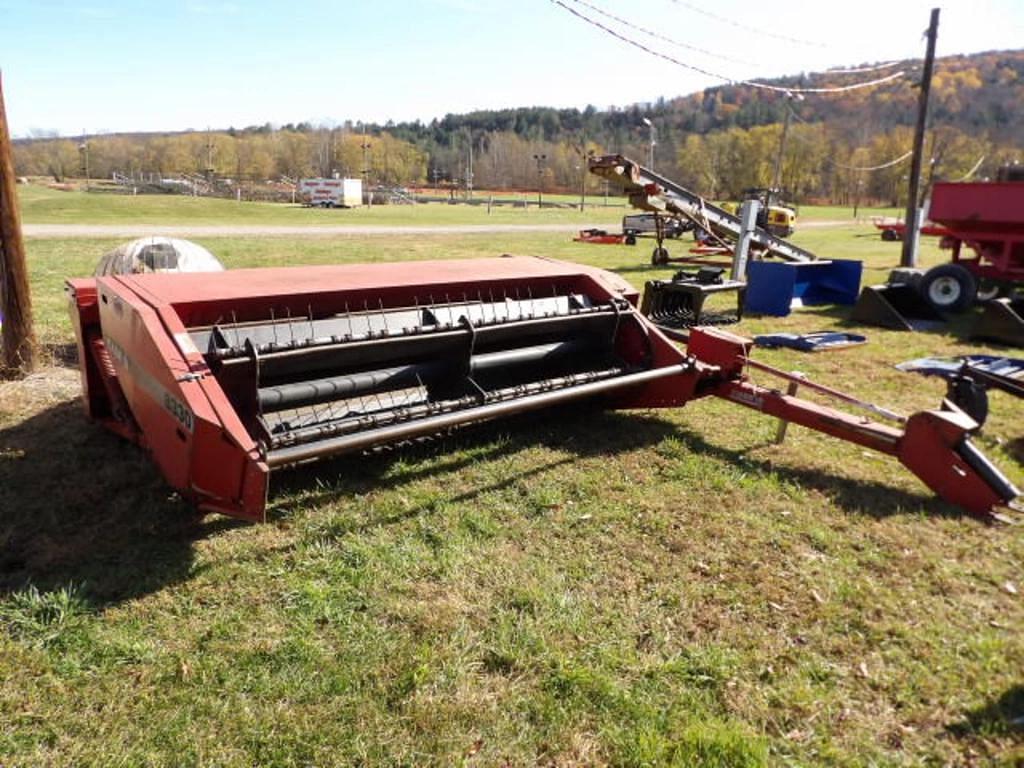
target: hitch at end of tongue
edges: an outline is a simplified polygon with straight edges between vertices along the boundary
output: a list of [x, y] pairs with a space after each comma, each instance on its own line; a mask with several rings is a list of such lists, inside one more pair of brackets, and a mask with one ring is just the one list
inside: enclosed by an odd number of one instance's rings
[[991, 517], [996, 507], [1008, 505], [1021, 494], [1014, 485], [970, 440], [969, 434], [979, 427], [969, 416], [953, 406], [943, 403], [949, 410], [922, 411], [911, 416], [906, 423], [904, 433], [897, 447], [897, 455], [900, 461], [943, 500], [960, 507], [976, 516]]

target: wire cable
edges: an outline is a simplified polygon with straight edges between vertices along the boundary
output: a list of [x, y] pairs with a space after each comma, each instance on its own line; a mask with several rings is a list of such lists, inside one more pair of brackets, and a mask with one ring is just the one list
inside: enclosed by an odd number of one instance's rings
[[734, 27], [758, 34], [760, 36], [769, 37], [789, 42], [812, 47], [827, 48], [827, 44], [817, 41], [809, 41], [777, 33], [773, 33], [738, 22], [733, 19], [705, 10], [683, 0], [671, 0], [674, 4], [682, 6], [694, 12], [716, 20]]
[[686, 43], [681, 42], [660, 33], [634, 23], [602, 9], [584, 0], [572, 0], [572, 1], [589, 9], [604, 17], [612, 20], [624, 26], [675, 46], [692, 51], [714, 58], [746, 66], [757, 67], [757, 63], [715, 53], [706, 49]]
[[[868, 172], [880, 170], [894, 166], [904, 161], [913, 154], [913, 150], [909, 150], [900, 156], [889, 161], [880, 164], [869, 166], [855, 166], [838, 162], [828, 157], [822, 158], [822, 162], [840, 169], [861, 172]], [[815, 124], [810, 123], [798, 115], [789, 102], [786, 105], [791, 115], [802, 124], [810, 126]], [[799, 142], [806, 144], [810, 142], [794, 132], [791, 136]]]
[[[659, 51], [654, 50], [584, 14], [560, 0], [549, 0], [578, 18], [616, 38], [649, 54], [689, 70], [735, 85], [740, 85], [779, 93], [796, 94], [794, 93], [815, 94], [842, 93], [878, 85], [895, 80], [906, 73], [902, 70], [882, 78], [843, 86], [811, 88], [775, 86], [754, 81], [734, 79], [682, 61]], [[569, 2], [580, 2], [580, 0], [569, 0]]]
[[962, 182], [966, 181], [972, 177], [977, 171], [979, 169], [986, 158], [986, 155], [983, 154], [978, 160], [966, 174], [960, 178], [955, 181]]
[[859, 172], [870, 172], [880, 170], [894, 166], [901, 163], [912, 156], [913, 152], [911, 149], [899, 157], [881, 164], [870, 166], [856, 166], [839, 163], [828, 158], [823, 158], [823, 162], [827, 163], [841, 169]]
[[855, 68], [830, 68], [819, 74], [854, 74], [874, 72], [892, 68], [903, 63], [899, 61], [892, 61], [872, 66]]

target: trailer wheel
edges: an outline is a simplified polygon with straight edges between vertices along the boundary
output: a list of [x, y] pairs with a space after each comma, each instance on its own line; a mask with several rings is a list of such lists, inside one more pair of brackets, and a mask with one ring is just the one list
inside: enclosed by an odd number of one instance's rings
[[978, 289], [976, 278], [960, 264], [948, 263], [934, 267], [926, 272], [921, 281], [919, 290], [926, 301], [935, 309], [941, 312], [959, 313], [965, 311], [973, 305]]
[[882, 229], [881, 232], [881, 240], [888, 242], [895, 242], [901, 240], [899, 233], [895, 230], [891, 229]]
[[979, 426], [983, 425], [987, 417], [989, 404], [986, 390], [970, 378], [963, 376], [957, 376], [948, 381], [947, 397], [973, 419], [977, 422]]
[[651, 263], [655, 266], [661, 266], [667, 264], [669, 261], [669, 254], [668, 250], [662, 247], [656, 247], [652, 253]]
[[635, 246], [637, 242], [636, 236], [633, 234], [627, 234], [624, 239], [625, 245]]

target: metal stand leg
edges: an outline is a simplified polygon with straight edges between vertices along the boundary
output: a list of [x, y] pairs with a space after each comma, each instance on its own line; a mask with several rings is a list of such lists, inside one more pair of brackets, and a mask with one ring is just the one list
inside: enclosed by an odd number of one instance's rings
[[[787, 432], [789, 421], [780, 418], [774, 442], [778, 445], [783, 443]], [[787, 391], [787, 396], [794, 396], [797, 394], [799, 387], [799, 383], [795, 381], [791, 381], [788, 386]]]

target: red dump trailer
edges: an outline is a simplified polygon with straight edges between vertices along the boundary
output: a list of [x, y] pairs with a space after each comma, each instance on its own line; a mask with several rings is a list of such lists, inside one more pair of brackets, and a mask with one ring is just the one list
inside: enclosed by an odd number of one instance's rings
[[934, 268], [925, 275], [921, 286], [925, 297], [936, 309], [958, 311], [968, 308], [977, 297], [988, 298], [1007, 294], [1024, 281], [1024, 180], [968, 183], [938, 183], [933, 188], [928, 218], [945, 228], [943, 243], [952, 249], [952, 262]]

